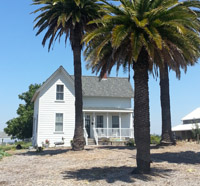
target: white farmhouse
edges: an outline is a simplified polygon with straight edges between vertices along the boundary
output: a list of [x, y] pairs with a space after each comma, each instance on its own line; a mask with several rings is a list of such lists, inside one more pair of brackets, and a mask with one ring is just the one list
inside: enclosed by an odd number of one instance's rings
[[175, 132], [176, 137], [179, 139], [191, 139], [192, 137], [192, 129], [196, 129], [195, 128], [196, 123], [200, 128], [200, 108], [198, 108], [196, 109], [184, 117], [182, 119], [183, 124], [178, 125], [172, 128], [172, 131]]
[[[98, 146], [98, 140], [103, 137], [108, 138], [112, 137], [121, 140], [125, 138], [133, 138], [133, 108], [131, 107], [131, 103], [134, 93], [132, 88], [127, 78], [121, 78], [111, 77], [105, 78], [100, 81], [98, 77], [92, 76], [82, 76], [83, 98], [84, 135], [86, 140], [86, 144], [88, 144], [88, 139], [93, 139]], [[54, 146], [55, 143], [59, 143], [65, 146], [70, 146], [70, 141], [73, 139], [75, 126], [75, 107], [74, 84], [74, 76], [69, 75], [61, 65], [45, 82], [36, 92], [31, 100], [34, 102], [33, 142], [33, 146], [40, 146], [48, 140], [50, 142], [50, 146]]]

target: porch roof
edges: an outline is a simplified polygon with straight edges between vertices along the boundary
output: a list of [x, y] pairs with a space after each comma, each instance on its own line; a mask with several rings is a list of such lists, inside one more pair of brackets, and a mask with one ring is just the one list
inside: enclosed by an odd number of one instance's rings
[[[192, 131], [192, 129], [195, 129], [195, 124], [180, 124], [182, 125], [178, 125], [172, 128], [173, 133], [174, 132], [179, 131]], [[198, 124], [199, 126], [200, 128], [200, 123]]]
[[114, 113], [112, 112], [120, 113], [118, 112], [125, 113], [132, 113], [133, 111], [133, 109], [131, 108], [122, 108], [108, 107], [84, 107], [83, 110], [83, 112], [111, 112]]

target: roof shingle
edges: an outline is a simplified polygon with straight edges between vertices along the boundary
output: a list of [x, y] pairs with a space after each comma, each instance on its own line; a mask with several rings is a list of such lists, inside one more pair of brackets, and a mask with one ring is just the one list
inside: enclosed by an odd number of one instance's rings
[[[112, 97], [129, 98], [133, 98], [134, 94], [132, 87], [129, 81], [128, 82], [128, 78], [114, 77], [108, 77], [105, 79], [100, 80], [99, 77], [93, 76], [82, 76], [82, 81], [83, 95], [85, 96]], [[73, 78], [74, 80], [74, 76], [70, 76]]]

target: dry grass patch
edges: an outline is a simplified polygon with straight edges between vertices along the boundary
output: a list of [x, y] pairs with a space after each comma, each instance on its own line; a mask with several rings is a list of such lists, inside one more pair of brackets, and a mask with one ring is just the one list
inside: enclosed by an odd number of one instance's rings
[[37, 153], [34, 151], [30, 151], [22, 150], [13, 155], [14, 156], [4, 158], [0, 163], [1, 176], [0, 177], [0, 185], [33, 185], [42, 186], [46, 185], [50, 186], [57, 185], [102, 185], [159, 185], [200, 185], [200, 179], [196, 179], [200, 176], [200, 145], [193, 143], [179, 143], [175, 146], [155, 148], [154, 146], [151, 150], [153, 164], [151, 164], [152, 172], [150, 175], [132, 175], [131, 172], [136, 165], [136, 152], [135, 148], [121, 147], [87, 147], [86, 150], [79, 152], [72, 151], [68, 148], [48, 149], [41, 153]]

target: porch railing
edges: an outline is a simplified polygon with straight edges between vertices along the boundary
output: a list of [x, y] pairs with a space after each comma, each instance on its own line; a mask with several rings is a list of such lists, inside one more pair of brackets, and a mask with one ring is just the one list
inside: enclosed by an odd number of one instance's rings
[[120, 137], [118, 138], [124, 137], [128, 137], [133, 138], [134, 134], [134, 129], [126, 128], [120, 128], [122, 129], [118, 128], [96, 128], [96, 131], [99, 138], [102, 137]]

